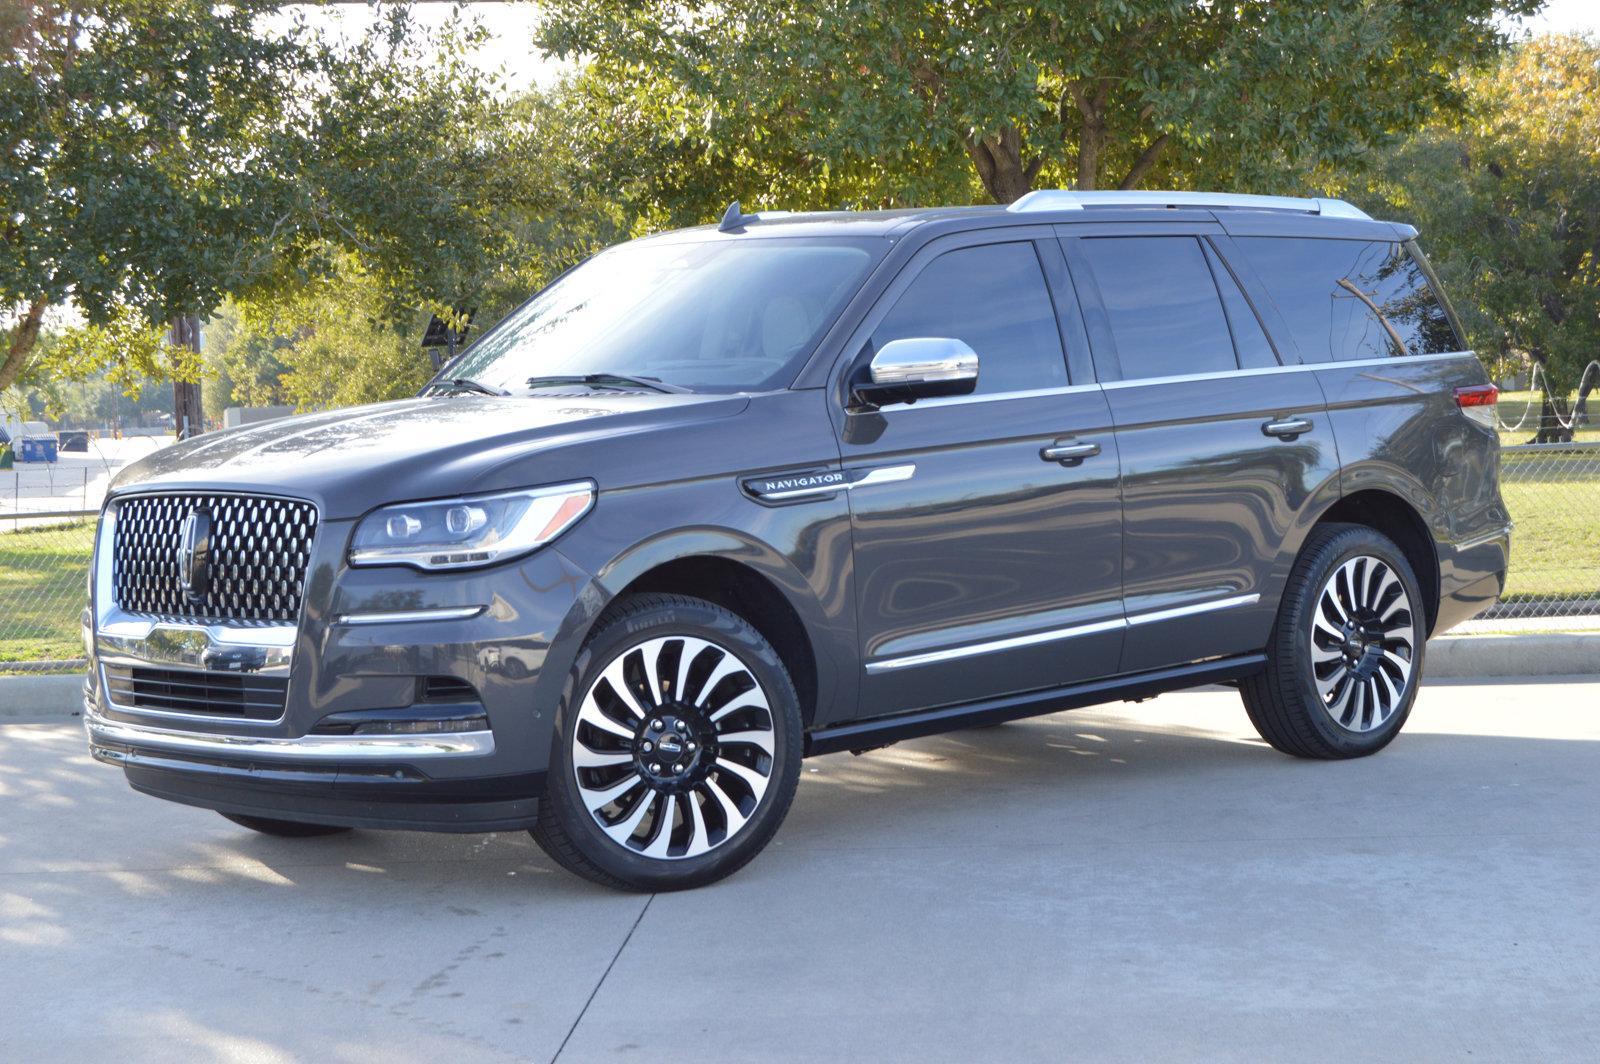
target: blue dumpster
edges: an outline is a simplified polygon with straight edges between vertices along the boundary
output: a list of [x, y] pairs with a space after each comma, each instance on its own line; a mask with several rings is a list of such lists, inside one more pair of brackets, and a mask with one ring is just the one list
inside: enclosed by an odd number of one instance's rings
[[20, 442], [17, 458], [23, 462], [46, 462], [53, 463], [57, 461], [57, 441], [51, 437], [24, 437]]

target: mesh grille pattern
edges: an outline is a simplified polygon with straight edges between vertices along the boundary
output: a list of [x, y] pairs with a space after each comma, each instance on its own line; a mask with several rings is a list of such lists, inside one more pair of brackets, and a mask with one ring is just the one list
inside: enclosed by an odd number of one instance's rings
[[[310, 503], [274, 498], [188, 493], [132, 497], [119, 503], [115, 528], [113, 574], [115, 601], [124, 611], [165, 617], [226, 621], [295, 622], [298, 618], [304, 581], [317, 519], [316, 510]], [[189, 598], [181, 585], [179, 555], [183, 521], [194, 509], [210, 514], [209, 586], [198, 600]]]

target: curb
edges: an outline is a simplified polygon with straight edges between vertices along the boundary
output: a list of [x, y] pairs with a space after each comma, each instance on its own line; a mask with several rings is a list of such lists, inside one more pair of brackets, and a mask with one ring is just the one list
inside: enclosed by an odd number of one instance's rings
[[1426, 650], [1425, 675], [1433, 679], [1480, 679], [1494, 677], [1571, 676], [1600, 676], [1600, 632], [1445, 636], [1430, 641]]
[[[1490, 678], [1512, 679], [1541, 676], [1600, 677], [1600, 632], [1550, 634], [1447, 636], [1430, 641], [1427, 648], [1426, 675], [1431, 680], [1485, 679]], [[74, 673], [66, 675], [22, 675], [0, 676], [0, 721], [78, 716], [81, 711], [83, 674]]]
[[80, 714], [82, 709], [84, 674], [79, 672], [66, 675], [18, 675], [0, 676], [0, 724], [11, 720], [71, 717]]

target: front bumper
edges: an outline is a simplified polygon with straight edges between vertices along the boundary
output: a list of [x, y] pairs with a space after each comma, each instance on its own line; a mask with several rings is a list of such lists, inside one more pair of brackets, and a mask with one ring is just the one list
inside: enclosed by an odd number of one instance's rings
[[[347, 826], [452, 831], [510, 830], [532, 826], [544, 787], [556, 706], [583, 634], [600, 602], [589, 576], [552, 548], [495, 568], [433, 575], [391, 568], [351, 569], [343, 564], [350, 522], [326, 521], [314, 543], [298, 625], [219, 625], [129, 616], [112, 604], [106, 551], [98, 551], [84, 635], [89, 659], [83, 718], [93, 757], [122, 768], [136, 791], [229, 813]], [[275, 681], [282, 693], [282, 712], [230, 717], [183, 707], [154, 707], [129, 696], [129, 670], [158, 669], [180, 686], [223, 674]], [[442, 678], [471, 688], [441, 702], [424, 693], [428, 683]], [[441, 718], [470, 731], [438, 726]]]
[[92, 757], [124, 769], [131, 787], [152, 796], [229, 813], [365, 828], [474, 832], [523, 829], [533, 826], [545, 780], [543, 771], [496, 776], [438, 777], [429, 770], [444, 760], [483, 759], [494, 753], [493, 732], [483, 731], [434, 736], [390, 735], [316, 735], [286, 738], [195, 732], [111, 720], [99, 711], [91, 685], [85, 689], [84, 722]]

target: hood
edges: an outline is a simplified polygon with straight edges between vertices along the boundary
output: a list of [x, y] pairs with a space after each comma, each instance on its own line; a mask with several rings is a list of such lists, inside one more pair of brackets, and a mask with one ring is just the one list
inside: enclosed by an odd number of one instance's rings
[[603, 489], [632, 486], [649, 476], [651, 463], [616, 462], [607, 455], [625, 441], [639, 451], [636, 436], [651, 435], [651, 451], [694, 426], [739, 414], [749, 403], [745, 396], [609, 393], [504, 396], [468, 396], [416, 398], [296, 417], [201, 436], [166, 448], [124, 468], [112, 482], [112, 493], [134, 490], [238, 490], [300, 497], [317, 503], [325, 520], [355, 517], [383, 503], [512, 489], [577, 479], [595, 479]]

